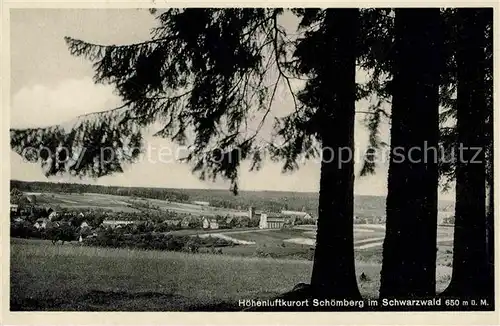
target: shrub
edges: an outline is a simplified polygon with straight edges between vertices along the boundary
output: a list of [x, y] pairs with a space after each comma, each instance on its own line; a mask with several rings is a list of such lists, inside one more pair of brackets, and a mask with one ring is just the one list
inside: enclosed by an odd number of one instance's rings
[[76, 228], [72, 227], [69, 223], [67, 224], [65, 223], [58, 226], [56, 226], [50, 227], [45, 230], [45, 238], [50, 240], [54, 243], [58, 241], [62, 241], [62, 243], [67, 242], [65, 241], [69, 242], [73, 241], [77, 239], [77, 234]]
[[10, 237], [27, 238], [42, 238], [42, 236], [41, 232], [30, 223], [26, 221], [22, 221], [24, 222], [12, 222], [10, 226]]
[[297, 225], [313, 225], [315, 224], [315, 220], [313, 219], [308, 219], [301, 217], [296, 217], [295, 220], [294, 224]]
[[168, 234], [149, 232], [140, 233], [136, 232], [128, 232], [127, 228], [133, 231], [135, 229], [125, 227], [116, 229], [106, 228], [100, 228], [97, 233], [97, 237], [84, 239], [84, 245], [111, 247], [136, 248], [150, 250], [184, 251], [191, 252], [198, 252], [201, 247], [210, 247], [214, 248], [235, 245], [230, 241], [212, 237], [203, 238], [188, 236], [180, 236]]
[[193, 237], [187, 241], [184, 249], [189, 252], [195, 253], [199, 252], [199, 250], [201, 246], [201, 239], [198, 237]]

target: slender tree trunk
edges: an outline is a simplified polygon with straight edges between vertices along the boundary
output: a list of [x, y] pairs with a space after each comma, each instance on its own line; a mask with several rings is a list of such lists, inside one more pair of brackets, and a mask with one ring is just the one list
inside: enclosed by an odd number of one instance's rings
[[442, 66], [441, 48], [442, 42], [440, 15], [439, 9], [397, 9], [395, 19], [396, 32], [394, 66], [391, 139], [391, 153], [388, 182], [388, 192], [386, 206], [386, 234], [383, 247], [383, 261], [380, 292], [380, 297], [423, 297], [435, 295], [438, 179], [437, 159], [439, 98], [438, 94], [440, 70]]
[[458, 73], [457, 92], [457, 110], [458, 156], [456, 170], [456, 197], [454, 243], [453, 268], [451, 284], [442, 295], [450, 296], [479, 298], [487, 294], [488, 288], [488, 273], [486, 208], [485, 141], [486, 106], [485, 95], [485, 36], [486, 24], [481, 9], [468, 9], [458, 9], [461, 26], [458, 39], [457, 60]]
[[355, 66], [356, 54], [355, 47], [359, 16], [359, 9], [328, 9], [326, 13], [325, 23], [324, 55], [320, 57], [322, 67], [318, 70], [319, 90], [323, 105], [319, 108], [320, 123], [323, 151], [320, 182], [318, 228], [311, 284], [318, 297], [359, 298], [360, 295], [356, 280], [353, 241], [353, 206], [354, 164], [353, 160], [354, 144], [355, 90]]

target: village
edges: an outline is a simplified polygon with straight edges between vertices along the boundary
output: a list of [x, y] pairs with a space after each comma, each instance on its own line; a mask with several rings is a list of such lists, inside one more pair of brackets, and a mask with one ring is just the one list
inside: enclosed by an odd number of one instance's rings
[[[223, 215], [219, 212], [217, 207], [212, 207], [208, 201], [193, 201], [189, 203], [179, 203], [165, 202], [167, 206], [160, 210], [143, 205], [138, 212], [108, 212], [99, 209], [99, 206], [89, 208], [85, 210], [76, 208], [60, 207], [46, 203], [46, 198], [53, 198], [39, 193], [38, 198], [45, 198], [41, 202], [37, 201], [37, 195], [24, 193], [14, 188], [11, 192], [10, 210], [12, 227], [14, 228], [22, 226], [35, 229], [41, 234], [50, 229], [56, 229], [71, 226], [74, 234], [73, 238], [69, 237], [66, 241], [77, 240], [81, 242], [86, 238], [96, 236], [99, 229], [108, 228], [117, 229], [126, 227], [133, 230], [144, 228], [153, 232], [168, 232], [182, 230], [213, 230], [236, 229], [281, 229], [303, 224], [314, 225], [317, 221], [310, 213], [301, 211], [283, 210], [278, 213], [259, 210], [252, 206], [246, 211], [232, 211]], [[184, 211], [187, 206], [191, 209], [188, 213], [178, 210], [179, 205]]]
[[[136, 228], [142, 225], [149, 225], [155, 232], [166, 232], [180, 230], [215, 230], [252, 228], [265, 229], [279, 229], [292, 227], [298, 225], [316, 225], [317, 220], [313, 214], [309, 212], [283, 209], [279, 212], [256, 209], [253, 205], [246, 210], [231, 210], [213, 206], [207, 201], [192, 201], [185, 203], [148, 199], [136, 200], [128, 199], [124, 196], [107, 196], [100, 194], [38, 194], [24, 193], [16, 189], [12, 189], [10, 206], [11, 222], [17, 224], [29, 224], [37, 230], [43, 230], [71, 223], [77, 230], [77, 240], [95, 233], [88, 231], [100, 228], [121, 228], [125, 226]], [[382, 225], [385, 221], [384, 216], [375, 215], [357, 214], [354, 218], [354, 224], [369, 224]], [[445, 209], [438, 212], [438, 224], [443, 225], [453, 225], [453, 211]], [[103, 205], [108, 205], [113, 200], [121, 205], [113, 211], [107, 211]], [[57, 204], [57, 199], [71, 203], [66, 205]], [[81, 206], [82, 203], [88, 206]]]

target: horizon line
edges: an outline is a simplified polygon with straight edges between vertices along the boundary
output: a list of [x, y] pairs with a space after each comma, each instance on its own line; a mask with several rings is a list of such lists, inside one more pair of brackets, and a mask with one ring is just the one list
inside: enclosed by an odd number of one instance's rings
[[[108, 185], [85, 183], [79, 183], [63, 181], [60, 182], [56, 181], [46, 181], [28, 180], [10, 179], [10, 181], [15, 181], [29, 183], [33, 183], [60, 184], [80, 185], [85, 186], [109, 187], [120, 188], [126, 188], [130, 189], [135, 188], [149, 189], [178, 190], [187, 190], [210, 191], [223, 191], [232, 192], [229, 188], [226, 189], [222, 188], [188, 188], [190, 187], [183, 188], [173, 187], [149, 186], [118, 185]], [[286, 193], [313, 194], [319, 195], [319, 191], [304, 191], [276, 190], [254, 189], [252, 190], [242, 189], [238, 192], [263, 192]], [[354, 196], [377, 197], [387, 197], [387, 194], [358, 194], [354, 193]], [[440, 199], [440, 201], [448, 201], [453, 202], [456, 200], [449, 198], [445, 199]]]

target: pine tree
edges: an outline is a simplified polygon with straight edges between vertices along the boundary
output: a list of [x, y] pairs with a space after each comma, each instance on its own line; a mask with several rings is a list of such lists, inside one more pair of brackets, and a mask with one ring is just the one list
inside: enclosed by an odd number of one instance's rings
[[458, 155], [455, 167], [456, 175], [456, 196], [453, 271], [451, 284], [442, 295], [464, 297], [485, 297], [492, 289], [491, 274], [489, 269], [487, 234], [486, 189], [486, 175], [485, 154], [487, 147], [485, 137], [488, 118], [486, 82], [486, 49], [487, 12], [483, 9], [458, 9], [456, 13], [458, 23], [456, 63], [457, 67], [457, 98], [456, 107]]
[[[359, 24], [359, 9], [328, 9], [323, 13], [324, 17], [318, 29], [298, 44], [295, 56], [300, 59], [298, 69], [303, 73], [311, 76], [304, 89], [299, 95], [299, 99], [308, 108], [308, 112], [314, 112], [308, 122], [303, 125], [299, 122], [295, 124], [313, 132], [322, 146], [318, 228], [311, 285], [316, 295], [321, 297], [354, 298], [360, 297], [355, 274], [353, 238], [354, 163], [352, 157], [347, 157], [354, 154], [354, 127], [356, 92], [355, 74], [356, 70], [357, 44]], [[313, 21], [312, 15], [305, 17]]]
[[391, 140], [391, 153], [388, 182], [386, 233], [383, 248], [383, 260], [380, 293], [380, 297], [419, 297], [435, 295], [436, 264], [437, 210], [438, 165], [437, 160], [427, 148], [437, 150], [438, 140], [439, 80], [442, 63], [442, 41], [440, 15], [439, 9], [397, 9], [395, 17], [395, 49], [393, 70]]
[[[457, 101], [456, 97], [457, 87], [457, 45], [460, 34], [459, 30], [461, 23], [456, 8], [440, 9], [444, 23], [444, 39], [443, 54], [445, 58], [444, 69], [441, 74], [440, 97], [440, 149], [444, 150], [444, 156], [440, 155], [439, 166], [440, 179], [442, 189], [447, 192], [456, 180], [456, 174], [458, 145], [457, 122]], [[492, 12], [489, 8], [489, 16], [484, 15], [484, 21], [486, 25], [485, 62], [485, 97], [487, 110], [486, 117], [485, 141], [486, 179], [488, 197], [486, 230], [487, 234], [489, 270], [488, 281], [491, 299], [493, 298], [494, 260], [493, 175], [493, 103], [492, 91], [493, 67]], [[383, 13], [375, 9], [371, 14], [371, 21], [377, 21], [381, 24], [368, 24], [368, 30], [365, 34], [370, 35], [370, 30], [378, 27], [379, 32], [375, 35], [388, 35], [384, 37], [377, 37], [373, 40], [383, 41], [384, 46], [377, 47], [385, 50], [380, 53], [390, 53], [392, 41], [391, 37], [394, 33], [389, 15], [379, 16]], [[368, 52], [366, 63], [380, 71], [382, 75], [387, 74], [386, 81], [377, 86], [379, 98], [386, 99], [385, 95], [391, 83], [391, 69], [392, 61], [390, 57], [373, 56], [373, 52]], [[377, 136], [381, 117], [387, 116], [386, 111], [380, 111], [378, 107], [373, 107], [375, 114], [367, 115], [368, 121], [367, 125], [370, 130], [370, 145], [373, 150], [367, 153], [367, 158], [376, 154], [376, 150], [380, 147], [381, 143]], [[362, 174], [374, 173], [375, 164], [367, 161], [363, 167]], [[464, 235], [461, 240], [469, 238]], [[391, 97], [385, 101], [390, 103]], [[467, 230], [462, 230], [459, 232], [467, 232]]]

